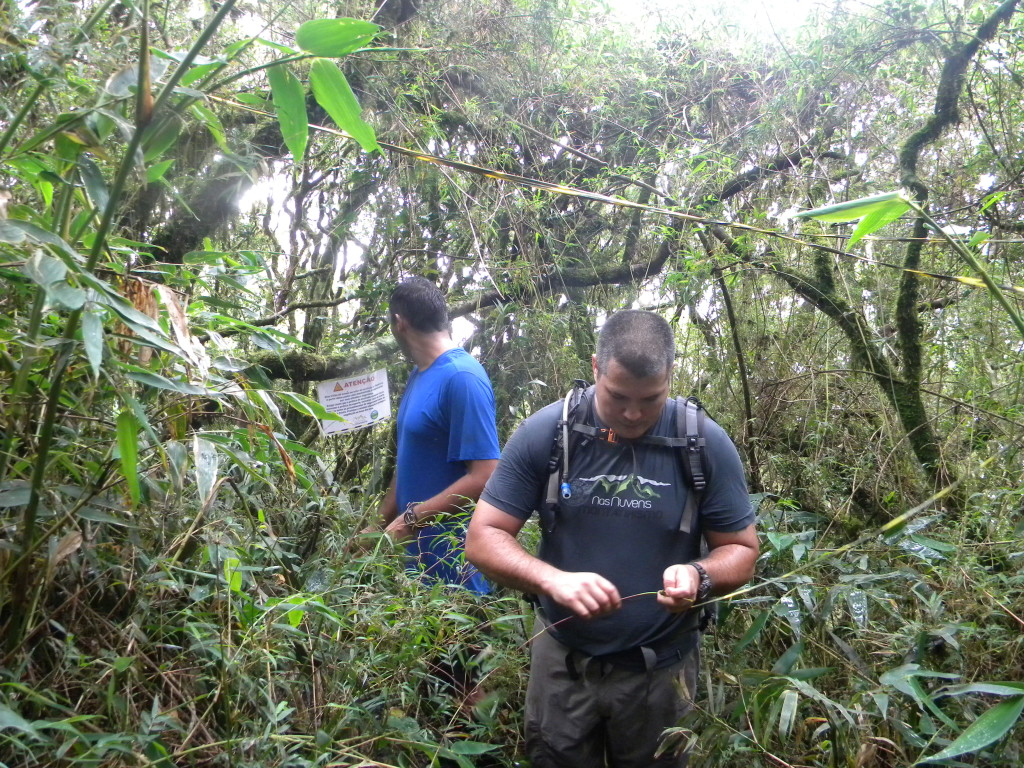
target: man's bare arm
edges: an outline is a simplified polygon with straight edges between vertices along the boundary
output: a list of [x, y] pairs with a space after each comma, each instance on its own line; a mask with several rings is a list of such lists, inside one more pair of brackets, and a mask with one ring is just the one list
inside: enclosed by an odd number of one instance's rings
[[519, 543], [516, 538], [525, 521], [504, 512], [485, 501], [481, 501], [476, 508], [467, 533], [466, 546], [466, 558], [494, 581], [529, 593], [546, 595], [581, 617], [588, 618], [611, 612], [621, 607], [621, 599], [615, 586], [597, 573], [563, 571], [529, 554]]
[[[474, 460], [466, 462], [467, 473], [436, 495], [417, 502], [416, 509], [417, 523], [423, 525], [442, 515], [460, 513], [478, 499], [486, 483], [497, 464], [497, 458], [486, 460]], [[411, 537], [413, 532], [404, 523], [396, 506], [395, 515], [389, 520], [385, 519], [387, 533], [398, 540]]]
[[[751, 525], [739, 531], [727, 533], [710, 531], [705, 531], [710, 553], [699, 561], [712, 581], [712, 594], [726, 594], [749, 582], [754, 573], [754, 568], [759, 551], [759, 544], [755, 527]], [[664, 590], [657, 600], [669, 610], [675, 612], [688, 610], [694, 603], [700, 579], [699, 572], [689, 564], [677, 564], [669, 567], [664, 574]]]

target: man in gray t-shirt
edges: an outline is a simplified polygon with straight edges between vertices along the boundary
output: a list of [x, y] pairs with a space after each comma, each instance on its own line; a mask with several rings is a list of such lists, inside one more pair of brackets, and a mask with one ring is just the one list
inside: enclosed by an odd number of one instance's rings
[[[494, 580], [536, 595], [540, 599], [539, 626], [551, 627], [533, 642], [526, 716], [526, 746], [534, 768], [685, 766], [685, 755], [654, 757], [661, 733], [689, 709], [696, 683], [697, 641], [695, 603], [738, 588], [752, 578], [758, 543], [741, 463], [729, 437], [710, 419], [705, 420], [708, 484], [699, 508], [699, 532], [682, 533], [680, 523], [689, 489], [684, 481], [677, 450], [645, 442], [645, 437], [676, 435], [675, 401], [668, 399], [674, 349], [673, 333], [663, 318], [651, 312], [629, 311], [613, 314], [602, 328], [593, 364], [596, 383], [586, 394], [579, 410], [592, 426], [615, 433], [615, 442], [593, 438], [574, 448], [570, 455], [571, 495], [545, 523], [538, 558], [527, 553], [515, 539], [524, 524], [543, 504], [555, 431], [562, 404], [552, 404], [527, 419], [510, 439], [474, 513], [466, 543], [467, 558]], [[700, 532], [708, 542], [709, 554], [699, 558]]]

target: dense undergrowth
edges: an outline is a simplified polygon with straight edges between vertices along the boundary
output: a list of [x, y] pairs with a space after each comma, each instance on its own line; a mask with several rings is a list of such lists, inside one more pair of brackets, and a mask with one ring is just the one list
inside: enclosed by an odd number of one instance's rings
[[[277, 493], [278, 514], [233, 504], [234, 494], [208, 509], [201, 527], [142, 511], [120, 525], [92, 523], [86, 536], [65, 537], [46, 553], [40, 616], [21, 647], [6, 652], [0, 683], [0, 759], [8, 766], [232, 765], [236, 766], [521, 765], [520, 737], [530, 610], [518, 596], [500, 592], [483, 600], [439, 587], [427, 588], [403, 572], [401, 557], [384, 538], [364, 551], [350, 544], [364, 517], [341, 499], [327, 499], [306, 509], [288, 506], [289, 493]], [[697, 730], [696, 765], [900, 766], [937, 752], [992, 706], [1015, 700], [1010, 689], [980, 684], [1017, 678], [1023, 649], [1019, 533], [984, 521], [1011, 519], [999, 505], [1020, 505], [1019, 492], [989, 500], [989, 513], [978, 513], [973, 526], [952, 524], [926, 512], [889, 536], [867, 534], [857, 547], [831, 555], [826, 523], [781, 502], [760, 503], [764, 550], [753, 589], [721, 605], [718, 624], [705, 638], [702, 699], [679, 733]], [[470, 659], [488, 694], [469, 712], [442, 672], [455, 658]], [[967, 765], [1012, 765], [1022, 757], [1019, 739], [979, 747]]]
[[[488, 210], [484, 188], [411, 171], [416, 196], [387, 187], [409, 169], [352, 151], [333, 134], [307, 151], [310, 120], [334, 123], [376, 145], [340, 70], [331, 61], [361, 50], [363, 88], [386, 72], [400, 73], [379, 89], [419, 109], [421, 87], [472, 79], [440, 76], [406, 50], [370, 46], [376, 25], [335, 19], [291, 33], [321, 10], [304, 8], [263, 39], [219, 26], [244, 16], [225, 1], [199, 22], [179, 8], [157, 20], [148, 4], [92, 3], [17, 4], [0, 48], [0, 282], [0, 762], [5, 766], [259, 766], [510, 766], [523, 764], [521, 741], [530, 609], [520, 596], [500, 591], [483, 600], [420, 583], [403, 572], [402, 556], [383, 538], [357, 547], [352, 538], [372, 517], [388, 474], [388, 439], [380, 427], [344, 438], [318, 437], [319, 404], [290, 390], [285, 355], [343, 358], [386, 336], [380, 303], [388, 281], [412, 269], [442, 268], [489, 292], [494, 278], [467, 266], [481, 241], [513, 243], [495, 268], [510, 301], [476, 314], [475, 339], [496, 384], [502, 434], [588, 369], [594, 323], [602, 312], [652, 298], [679, 322], [681, 394], [698, 391], [737, 438], [755, 474], [762, 554], [752, 586], [720, 604], [719, 623], [704, 639], [703, 695], [674, 738], [693, 741], [694, 766], [890, 768], [934, 757], [931, 764], [989, 766], [1022, 764], [1024, 618], [1019, 339], [1001, 309], [957, 277], [900, 300], [900, 326], [921, 326], [903, 375], [917, 387], [922, 421], [908, 427], [878, 390], [881, 365], [897, 359], [889, 306], [893, 285], [878, 263], [842, 269], [815, 252], [812, 279], [797, 279], [806, 241], [787, 254], [766, 229], [754, 251], [690, 251], [691, 232], [674, 231], [668, 279], [626, 262], [653, 242], [639, 214], [608, 251], [637, 278], [567, 284], [565, 297], [538, 290], [560, 271], [578, 280], [588, 249], [573, 226], [572, 204], [502, 191], [501, 221], [457, 217]], [[802, 96], [757, 104], [755, 89], [797, 78], [722, 68], [723, 85], [696, 80], [678, 110], [683, 123], [709, 117], [694, 147], [719, 130], [732, 141], [755, 122], [743, 109], [771, 115]], [[273, 240], [273, 212], [196, 236], [195, 220], [212, 198], [236, 203], [238, 178], [274, 185], [296, 172], [286, 205], [307, 214], [286, 247]], [[793, 143], [787, 132], [729, 156], [731, 143], [708, 144], [706, 158], [670, 143], [657, 150], [693, 200], [710, 200], [702, 172], [730, 173]], [[425, 107], [396, 117], [396, 136], [420, 121], [431, 131], [472, 136], [454, 155], [476, 162], [487, 141], [455, 107]], [[913, 267], [959, 272], [944, 252], [986, 259], [998, 282], [1019, 283], [1015, 242], [993, 251], [976, 236]], [[948, 208], [1001, 236], [1017, 210], [1012, 173], [1004, 189], [982, 201], [951, 196]], [[916, 117], [909, 84], [900, 108], [850, 106], [847, 124], [906, 117], [871, 153], [888, 156]], [[805, 152], [765, 163], [780, 186], [790, 165], [817, 198], [845, 194]], [[621, 169], [565, 170], [566, 184], [646, 177], [642, 156], [626, 153]], [[446, 678], [456, 661], [474, 666], [487, 696], [470, 711]], [[548, 132], [604, 114], [583, 83]], [[519, 38], [503, 33], [512, 16], [497, 6], [461, 20], [473, 33]], [[751, 222], [810, 194], [781, 187], [756, 194]], [[358, 270], [343, 265], [358, 224], [381, 230]], [[925, 466], [906, 446], [926, 425], [943, 462]], [[332, 222], [312, 221], [331, 206], [302, 197], [318, 186], [341, 190]], [[859, 317], [854, 334], [875, 357], [862, 361], [833, 325]], [[829, 298], [824, 309], [777, 287], [780, 276]], [[445, 222], [475, 242], [444, 258]], [[1011, 69], [1020, 34], [1014, 30], [989, 71]], [[978, 150], [976, 173], [997, 173], [1016, 153], [1011, 144], [997, 163]], [[671, 67], [718, 72], [695, 47], [694, 61], [672, 53]], [[865, 174], [867, 190], [896, 177], [885, 165], [834, 178]], [[582, 144], [595, 153], [636, 133], [617, 130]], [[892, 54], [913, 49], [899, 28], [881, 27]], [[595, 233], [608, 211], [580, 204], [577, 213]], [[731, 291], [746, 314], [726, 324], [720, 303]], [[224, 184], [203, 198], [189, 183], [209, 174]], [[393, 205], [363, 219], [358, 206], [375, 195]], [[949, 164], [951, 183], [969, 192], [977, 181]], [[732, 91], [736, 121], [708, 95]], [[1000, 95], [997, 81], [986, 103], [992, 110], [1019, 102]], [[756, 259], [712, 283], [723, 262]], [[974, 20], [941, 22], [967, 40]], [[279, 369], [276, 382], [250, 363], [257, 356]], [[547, 29], [550, 3], [538, 3], [533, 21]], [[257, 172], [290, 156], [289, 173]], [[870, 39], [851, 53], [851, 63], [878, 47]], [[628, 101], [601, 130], [638, 110]], [[664, 98], [661, 73], [643, 97]], [[1019, 122], [1008, 118], [1003, 140], [1017, 140]], [[736, 362], [745, 351], [751, 367], [740, 383]], [[605, 67], [571, 65], [573, 78]], [[440, 62], [460, 52], [445, 39]], [[418, 196], [437, 206], [416, 212]]]

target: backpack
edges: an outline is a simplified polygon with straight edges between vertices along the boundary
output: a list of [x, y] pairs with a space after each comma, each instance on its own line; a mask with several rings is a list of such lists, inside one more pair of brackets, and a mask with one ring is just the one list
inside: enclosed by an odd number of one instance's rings
[[[574, 435], [579, 435], [575, 446], [586, 440], [603, 440], [616, 444], [617, 440], [614, 430], [588, 425], [592, 403], [581, 409], [584, 394], [591, 384], [578, 378], [563, 400], [562, 415], [556, 425], [545, 497], [540, 514], [542, 530], [546, 533], [553, 531], [557, 521], [559, 501], [571, 498], [571, 461]], [[690, 534], [699, 529], [696, 520], [707, 483], [709, 470], [703, 433], [705, 410], [697, 397], [676, 398], [676, 417], [677, 433], [675, 437], [647, 435], [636, 441], [644, 444], [659, 445], [677, 451], [684, 481], [689, 489], [679, 528], [680, 532]], [[702, 632], [717, 618], [717, 602], [703, 607], [699, 627]], [[701, 556], [707, 553], [706, 541], [701, 535]]]

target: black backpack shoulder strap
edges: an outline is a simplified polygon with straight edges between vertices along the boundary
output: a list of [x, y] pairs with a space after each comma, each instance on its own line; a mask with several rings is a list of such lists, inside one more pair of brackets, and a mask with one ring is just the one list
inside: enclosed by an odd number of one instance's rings
[[549, 474], [541, 516], [542, 526], [546, 533], [554, 529], [556, 513], [560, 499], [571, 498], [571, 488], [569, 479], [571, 444], [572, 433], [578, 425], [579, 407], [585, 392], [590, 385], [586, 381], [577, 379], [562, 401], [561, 417], [556, 423], [551, 456], [548, 467]]
[[687, 534], [693, 533], [697, 514], [707, 482], [707, 463], [703, 431], [705, 412], [699, 400], [694, 396], [676, 399], [676, 416], [677, 436], [683, 443], [681, 450], [681, 463], [685, 481], [689, 488], [686, 502], [680, 524], [680, 531]]

